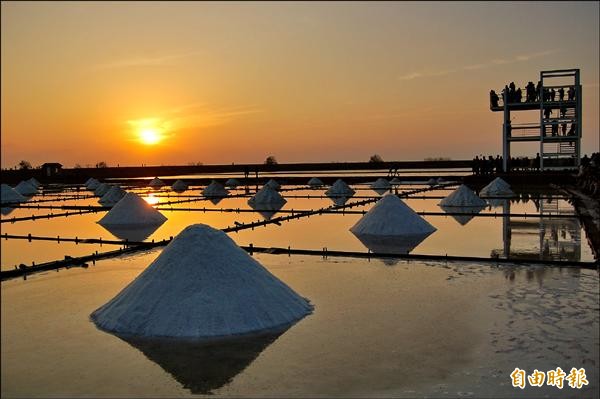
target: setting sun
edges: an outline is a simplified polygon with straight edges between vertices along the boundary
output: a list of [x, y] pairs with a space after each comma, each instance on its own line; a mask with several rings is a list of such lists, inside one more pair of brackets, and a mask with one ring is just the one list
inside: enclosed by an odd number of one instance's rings
[[161, 139], [161, 135], [160, 133], [157, 129], [153, 128], [144, 128], [139, 131], [139, 135], [141, 142], [148, 145], [152, 145], [158, 143]]

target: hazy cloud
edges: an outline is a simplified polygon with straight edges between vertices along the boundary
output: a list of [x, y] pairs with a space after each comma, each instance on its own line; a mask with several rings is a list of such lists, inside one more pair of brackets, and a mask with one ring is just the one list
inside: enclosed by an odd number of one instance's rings
[[430, 72], [414, 72], [404, 75], [398, 77], [399, 80], [410, 80], [423, 77], [428, 77], [441, 76], [456, 72], [465, 71], [477, 70], [499, 65], [509, 64], [526, 61], [537, 58], [553, 54], [561, 50], [559, 49], [551, 49], [524, 55], [517, 55], [509, 59], [495, 59], [488, 62], [464, 66], [456, 69]]
[[172, 65], [176, 60], [194, 55], [198, 53], [197, 51], [191, 52], [150, 57], [137, 57], [126, 59], [118, 60], [97, 65], [95, 69], [109, 69], [142, 66], [153, 66]]

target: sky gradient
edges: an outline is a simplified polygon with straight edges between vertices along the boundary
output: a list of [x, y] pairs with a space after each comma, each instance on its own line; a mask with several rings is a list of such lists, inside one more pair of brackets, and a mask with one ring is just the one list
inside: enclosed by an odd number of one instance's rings
[[[258, 163], [272, 153], [281, 162], [365, 161], [376, 152], [386, 160], [419, 160], [428, 157], [471, 158], [477, 154], [501, 154], [501, 114], [489, 112], [488, 93], [513, 80], [522, 89], [529, 80], [537, 82], [541, 69], [581, 68], [583, 90], [583, 154], [599, 150], [599, 2], [493, 3], [384, 2], [380, 3], [284, 3], [40, 2], [2, 2], [1, 9], [1, 123], [2, 167], [12, 167], [24, 158], [35, 165], [57, 161], [68, 167], [105, 161], [110, 165], [214, 163]], [[152, 146], [140, 141], [139, 133], [148, 127], [159, 133], [161, 140]], [[536, 112], [515, 121], [536, 120]]]

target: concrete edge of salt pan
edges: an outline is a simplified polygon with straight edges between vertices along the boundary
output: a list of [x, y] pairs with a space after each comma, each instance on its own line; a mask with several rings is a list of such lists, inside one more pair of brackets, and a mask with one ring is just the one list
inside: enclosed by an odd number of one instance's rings
[[223, 232], [203, 224], [187, 226], [141, 274], [112, 299], [91, 314], [90, 318], [100, 329], [117, 333], [139, 336], [213, 339], [257, 333], [293, 324], [312, 312], [313, 307], [307, 299], [300, 296], [248, 254]]

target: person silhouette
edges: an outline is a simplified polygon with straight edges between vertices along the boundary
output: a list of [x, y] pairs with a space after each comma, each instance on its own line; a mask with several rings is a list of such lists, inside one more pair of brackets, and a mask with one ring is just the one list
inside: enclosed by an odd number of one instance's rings
[[520, 103], [522, 99], [522, 92], [521, 88], [518, 88], [515, 93], [515, 102]]
[[491, 89], [490, 94], [490, 103], [491, 107], [498, 107], [498, 104], [499, 98], [495, 91]]
[[565, 134], [566, 136], [567, 128], [567, 123], [562, 123], [561, 128], [563, 137]]
[[568, 100], [571, 101], [575, 99], [575, 91], [573, 87], [571, 85], [568, 90]]
[[552, 113], [552, 112], [551, 108], [547, 107], [545, 108], [544, 109], [544, 117], [545, 119], [549, 119]]
[[535, 99], [536, 101], [540, 101], [542, 97], [540, 96], [542, 95], [541, 90], [541, 81], [538, 81], [535, 91], [536, 91], [536, 95]]

